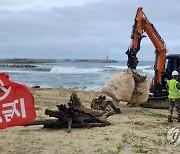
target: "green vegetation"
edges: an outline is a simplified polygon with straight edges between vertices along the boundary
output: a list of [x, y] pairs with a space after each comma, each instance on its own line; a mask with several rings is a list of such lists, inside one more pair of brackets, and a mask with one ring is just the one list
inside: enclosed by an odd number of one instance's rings
[[157, 118], [167, 118], [167, 115], [160, 113], [141, 113], [141, 115], [152, 117]]
[[133, 148], [134, 146], [134, 150], [133, 151], [137, 153], [147, 153], [151, 151], [147, 146], [140, 144], [134, 144]]
[[162, 137], [160, 136], [165, 137], [167, 136], [167, 132], [157, 132], [157, 136]]
[[[149, 141], [148, 136], [137, 136], [135, 133], [129, 132], [125, 133], [122, 136], [121, 144], [118, 144], [117, 149], [117, 153], [118, 153], [124, 149], [128, 149], [131, 150], [136, 153], [148, 153], [152, 151], [153, 150], [148, 144]], [[155, 143], [154, 141], [154, 143], [159, 146], [163, 144], [164, 143], [160, 140]], [[130, 147], [125, 147], [128, 145]]]
[[105, 140], [108, 141], [113, 140], [109, 137], [106, 137]]
[[118, 153], [123, 149], [123, 145], [119, 143], [117, 146], [117, 153]]

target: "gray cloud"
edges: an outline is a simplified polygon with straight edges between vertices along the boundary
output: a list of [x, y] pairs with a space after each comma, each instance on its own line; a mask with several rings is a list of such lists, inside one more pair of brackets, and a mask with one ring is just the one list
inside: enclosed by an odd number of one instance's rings
[[[162, 2], [154, 0], [148, 0], [144, 1], [136, 0], [86, 0], [76, 0], [76, 4], [74, 0], [63, 0], [59, 1], [41, 0], [37, 1], [33, 0], [28, 0], [24, 1], [20, 0], [1, 0], [0, 17], [0, 47], [1, 57], [28, 57], [41, 58], [45, 56], [49, 58], [104, 58], [108, 55], [110, 58], [118, 60], [127, 60], [125, 53], [131, 42], [130, 35], [136, 11], [139, 6], [143, 6], [144, 11], [149, 19], [155, 26], [166, 43], [170, 53], [176, 52], [180, 46], [179, 39], [180, 21], [178, 15], [180, 11], [178, 0], [174, 0], [173, 3], [166, 0]], [[143, 55], [148, 55], [153, 61], [154, 57], [154, 48], [148, 38], [145, 38], [142, 42], [142, 51], [138, 54], [140, 59], [144, 60], [148, 59]]]

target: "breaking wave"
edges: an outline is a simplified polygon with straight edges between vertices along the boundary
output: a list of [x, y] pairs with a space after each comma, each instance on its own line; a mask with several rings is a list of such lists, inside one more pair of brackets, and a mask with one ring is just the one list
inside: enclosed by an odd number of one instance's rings
[[[106, 66], [106, 68], [110, 68], [119, 69], [127, 69], [129, 67], [125, 66]], [[148, 69], [152, 67], [153, 66], [137, 66], [137, 70], [139, 70]]]
[[148, 69], [152, 67], [153, 66], [137, 66], [137, 69], [140, 70]]
[[149, 69], [145, 69], [141, 70], [145, 73], [152, 74], [154, 74], [154, 70], [152, 69], [153, 70]]
[[97, 68], [91, 68], [87, 69], [83, 68], [69, 67], [54, 67], [49, 71], [52, 73], [68, 74], [91, 74], [103, 71], [103, 69]]
[[127, 69], [129, 67], [125, 66], [106, 66], [106, 68], [109, 68], [112, 69], [110, 68], [115, 69]]

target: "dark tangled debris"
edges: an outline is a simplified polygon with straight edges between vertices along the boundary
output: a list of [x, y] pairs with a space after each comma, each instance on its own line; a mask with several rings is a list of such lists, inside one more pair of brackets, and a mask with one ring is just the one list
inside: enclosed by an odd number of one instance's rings
[[72, 93], [72, 94], [70, 97], [70, 99], [67, 105], [65, 104], [57, 105], [58, 110], [54, 110], [46, 109], [44, 113], [50, 117], [54, 117], [57, 119], [43, 120], [37, 120], [33, 122], [26, 125], [26, 126], [35, 125], [44, 125], [44, 128], [68, 128], [68, 132], [71, 132], [71, 128], [80, 128], [87, 127], [85, 128], [96, 127], [102, 127], [110, 125], [110, 123], [111, 122], [107, 121], [107, 117], [108, 117], [114, 114], [115, 113], [109, 112], [104, 112], [99, 110], [99, 111], [87, 108], [82, 104], [76, 93]]
[[100, 110], [104, 111], [105, 112], [114, 112], [114, 114], [118, 114], [121, 113], [121, 110], [115, 106], [113, 102], [108, 100], [106, 100], [106, 96], [103, 96], [101, 95], [97, 98], [93, 98], [92, 102], [91, 103], [91, 109]]

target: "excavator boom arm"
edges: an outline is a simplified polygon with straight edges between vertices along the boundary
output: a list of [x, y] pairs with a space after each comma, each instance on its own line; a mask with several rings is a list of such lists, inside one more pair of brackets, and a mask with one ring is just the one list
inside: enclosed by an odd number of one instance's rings
[[136, 67], [138, 63], [138, 59], [136, 56], [138, 52], [140, 49], [140, 44], [143, 37], [145, 37], [143, 34], [145, 31], [151, 41], [155, 47], [155, 51], [156, 57], [154, 70], [155, 70], [155, 79], [156, 84], [161, 84], [162, 80], [162, 74], [164, 71], [165, 66], [166, 56], [167, 51], [165, 43], [153, 25], [154, 24], [151, 24], [146, 16], [143, 12], [141, 7], [137, 9], [137, 13], [136, 14], [132, 32], [131, 37], [132, 41], [131, 45], [127, 51], [126, 53], [128, 56], [128, 60], [127, 64], [129, 68], [136, 69]]

